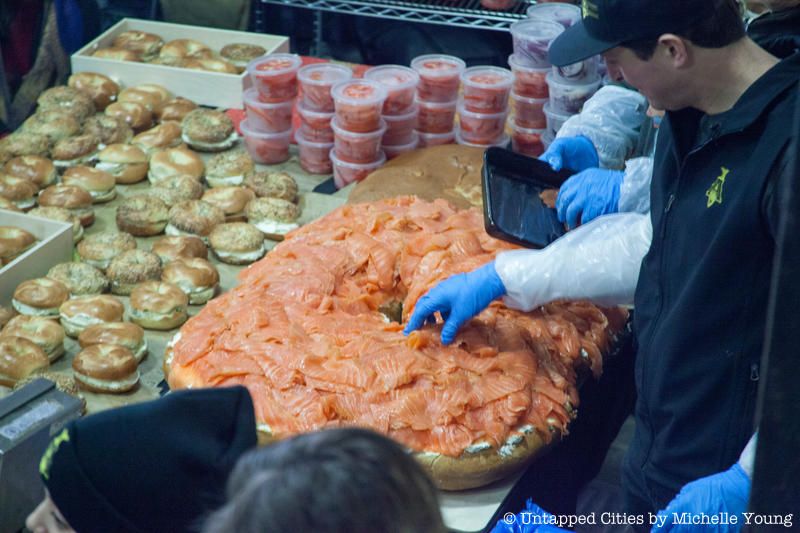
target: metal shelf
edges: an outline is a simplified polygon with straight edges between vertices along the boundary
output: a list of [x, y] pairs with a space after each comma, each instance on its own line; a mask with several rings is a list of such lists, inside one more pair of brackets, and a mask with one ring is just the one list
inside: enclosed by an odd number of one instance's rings
[[265, 4], [271, 4], [351, 15], [364, 16], [424, 23], [502, 31], [507, 31], [509, 26], [517, 20], [524, 18], [527, 8], [535, 2], [528, 0], [516, 0], [514, 7], [506, 11], [494, 11], [482, 9], [479, 0], [302, 0], [257, 0], [255, 11], [256, 24], [266, 19]]

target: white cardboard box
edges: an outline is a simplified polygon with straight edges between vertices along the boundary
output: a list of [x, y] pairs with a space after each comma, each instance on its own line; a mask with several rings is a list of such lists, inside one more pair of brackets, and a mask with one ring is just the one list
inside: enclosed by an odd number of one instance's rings
[[73, 252], [72, 225], [67, 223], [41, 218], [7, 210], [0, 209], [0, 226], [15, 226], [30, 232], [38, 239], [35, 245], [24, 253], [0, 269], [0, 305], [10, 306], [13, 294], [17, 286], [26, 280], [44, 276], [52, 266], [62, 262], [71, 261]]
[[233, 43], [244, 43], [262, 46], [268, 53], [289, 52], [289, 37], [176, 24], [129, 18], [124, 18], [71, 56], [72, 72], [90, 71], [105, 74], [125, 87], [148, 83], [156, 83], [165, 87], [177, 96], [185, 97], [205, 106], [232, 108], [242, 108], [242, 91], [251, 85], [247, 72], [240, 74], [229, 74], [173, 67], [163, 65], [97, 58], [91, 55], [99, 48], [110, 47], [116, 36], [125, 31], [138, 30], [158, 35], [166, 42], [176, 39], [192, 39], [202, 42], [216, 52], [226, 45]]

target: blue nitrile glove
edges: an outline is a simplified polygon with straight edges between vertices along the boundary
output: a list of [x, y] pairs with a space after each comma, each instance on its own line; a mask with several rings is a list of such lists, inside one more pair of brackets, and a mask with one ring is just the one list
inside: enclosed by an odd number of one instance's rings
[[609, 170], [597, 168], [592, 168], [578, 173], [566, 180], [559, 190], [556, 206], [559, 221], [567, 224], [569, 228], [577, 227], [579, 219], [584, 224], [603, 214], [614, 213], [618, 211], [620, 192], [620, 186], [624, 177], [624, 171]]
[[441, 335], [442, 343], [446, 345], [453, 341], [458, 330], [462, 324], [485, 309], [493, 301], [507, 292], [495, 269], [493, 261], [471, 272], [456, 274], [438, 284], [427, 292], [418, 302], [404, 330], [406, 335], [422, 326], [435, 312], [439, 311], [445, 321]]
[[539, 158], [549, 164], [554, 170], [558, 171], [564, 168], [568, 168], [574, 171], [579, 172], [590, 168], [599, 167], [599, 157], [593, 142], [583, 135], [579, 136], [558, 138], [553, 141], [548, 148]]
[[568, 533], [568, 531], [550, 524], [555, 522], [555, 517], [549, 513], [545, 511], [528, 499], [526, 503], [526, 509], [515, 515], [512, 513], [508, 513], [501, 519], [496, 524], [491, 533]]
[[725, 513], [738, 516], [737, 524], [703, 525], [703, 532], [740, 532], [743, 521], [743, 514], [747, 508], [751, 483], [749, 477], [737, 462], [729, 469], [723, 472], [708, 476], [686, 484], [666, 508], [658, 513], [658, 520], [650, 532], [668, 532], [675, 533], [696, 531], [698, 526], [691, 524], [674, 524], [672, 520], [675, 514], [689, 513], [694, 516], [700, 515], [713, 516]]

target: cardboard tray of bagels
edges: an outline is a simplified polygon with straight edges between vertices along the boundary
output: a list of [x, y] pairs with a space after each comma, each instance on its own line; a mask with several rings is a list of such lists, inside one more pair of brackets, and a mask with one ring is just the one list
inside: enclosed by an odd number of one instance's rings
[[168, 66], [159, 64], [99, 58], [92, 55], [98, 49], [111, 47], [114, 40], [122, 32], [136, 30], [158, 35], [165, 43], [178, 39], [190, 39], [201, 42], [217, 53], [226, 45], [236, 43], [251, 44], [263, 47], [267, 53], [289, 52], [289, 38], [282, 36], [227, 30], [128, 18], [124, 18], [71, 56], [72, 72], [88, 71], [104, 74], [126, 87], [147, 83], [158, 83], [173, 93], [193, 100], [200, 105], [229, 108], [242, 108], [242, 91], [251, 85], [246, 71], [240, 74], [233, 74]]
[[0, 208], [0, 226], [11, 226], [23, 229], [34, 235], [37, 241], [23, 253], [7, 264], [0, 268], [0, 305], [10, 306], [13, 294], [17, 286], [26, 280], [44, 276], [53, 265], [71, 260], [73, 251], [72, 226], [66, 223], [23, 214]]

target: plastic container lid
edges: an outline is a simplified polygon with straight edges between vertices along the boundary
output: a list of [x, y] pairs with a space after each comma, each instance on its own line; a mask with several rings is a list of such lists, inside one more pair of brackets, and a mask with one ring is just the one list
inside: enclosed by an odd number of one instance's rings
[[518, 132], [524, 134], [537, 134], [542, 135], [548, 130], [545, 128], [528, 128], [517, 125], [513, 120], [509, 122], [509, 126], [512, 130], [512, 132]]
[[398, 145], [388, 145], [384, 144], [383, 147], [386, 151], [390, 150], [396, 151], [410, 150], [414, 148], [418, 145], [419, 141], [419, 133], [413, 130], [412, 140], [411, 142]]
[[420, 110], [424, 108], [427, 109], [444, 109], [448, 110], [452, 109], [456, 109], [459, 100], [455, 99], [448, 102], [433, 102], [417, 99], [415, 101], [415, 102]]
[[510, 99], [514, 102], [518, 102], [523, 104], [532, 105], [536, 105], [540, 104], [544, 105], [550, 100], [547, 98], [532, 98], [524, 96], [519, 95], [512, 91], [510, 94]]
[[383, 65], [374, 67], [365, 71], [363, 78], [381, 83], [392, 91], [413, 88], [418, 84], [420, 77], [416, 71], [408, 67], [399, 65]]
[[555, 66], [552, 67], [552, 72], [556, 79], [566, 82], [579, 83], [587, 83], [600, 78], [597, 69], [597, 65], [596, 56], [591, 57], [573, 64], [567, 65], [561, 67]]
[[275, 53], [259, 57], [249, 62], [246, 68], [247, 72], [252, 75], [269, 76], [278, 76], [295, 71], [301, 67], [302, 63], [302, 59], [297, 54], [279, 53]]
[[508, 63], [512, 71], [519, 71], [537, 73], [541, 73], [544, 75], [552, 71], [552, 66], [542, 66], [540, 67], [530, 66], [524, 63], [517, 55], [512, 53], [508, 59]]
[[457, 110], [460, 116], [467, 117], [472, 120], [499, 120], [508, 115], [508, 110], [495, 113], [482, 113], [470, 111], [466, 109], [464, 100], [459, 100], [457, 106]]
[[411, 63], [411, 68], [417, 72], [420, 76], [433, 77], [449, 77], [457, 74], [460, 75], [466, 67], [466, 63], [461, 59], [455, 56], [439, 54], [429, 54], [415, 57]]
[[586, 89], [586, 91], [592, 91], [593, 87], [599, 88], [602, 81], [598, 75], [588, 81], [578, 82], [561, 79], [553, 75], [553, 73], [549, 72], [546, 77], [546, 81], [551, 88], [555, 88], [564, 91]]
[[328, 142], [317, 142], [308, 140], [303, 137], [301, 130], [295, 131], [295, 140], [298, 145], [305, 145], [313, 148], [330, 150], [334, 145], [334, 141]]
[[457, 127], [455, 130], [455, 135], [456, 143], [460, 145], [464, 145], [473, 147], [484, 148], [488, 148], [493, 146], [504, 147], [508, 145], [510, 138], [506, 133], [503, 133], [501, 137], [496, 141], [490, 144], [485, 145], [472, 143], [464, 140], [459, 129]]
[[331, 88], [331, 95], [336, 102], [359, 106], [380, 105], [386, 100], [388, 93], [386, 89], [382, 84], [372, 80], [356, 79], [339, 82]]
[[560, 23], [549, 20], [544, 20], [537, 17], [515, 21], [509, 28], [511, 33], [522, 38], [547, 39], [554, 39], [564, 31], [564, 26]]
[[385, 120], [391, 127], [391, 123], [404, 122], [416, 117], [419, 112], [419, 107], [416, 101], [415, 101], [409, 111], [404, 113], [401, 115], [382, 115], [383, 120]]
[[510, 70], [498, 67], [490, 66], [478, 66], [471, 67], [463, 71], [461, 75], [461, 80], [464, 85], [484, 89], [506, 88], [510, 87], [513, 81], [513, 74]]
[[436, 140], [450, 138], [455, 138], [455, 126], [454, 129], [448, 132], [440, 133], [431, 133], [423, 132], [418, 130], [414, 130], [418, 133], [421, 139], [430, 140]]
[[241, 131], [242, 135], [262, 139], [278, 139], [283, 137], [290, 139], [292, 132], [291, 128], [285, 131], [272, 133], [259, 131], [253, 128], [249, 123], [248, 119], [245, 119], [240, 122], [239, 127]]
[[528, 18], [540, 18], [559, 23], [566, 27], [570, 26], [581, 20], [582, 14], [581, 9], [575, 5], [564, 3], [555, 2], [551, 3], [538, 3], [528, 8], [526, 13]]
[[352, 79], [353, 74], [352, 69], [343, 65], [331, 63], [318, 63], [304, 66], [298, 70], [297, 77], [299, 82], [309, 85], [331, 85], [338, 82]]
[[351, 140], [359, 139], [365, 141], [376, 138], [381, 138], [388, 128], [386, 122], [382, 117], [380, 120], [380, 125], [378, 129], [373, 131], [364, 133], [358, 132], [353, 132], [342, 127], [338, 123], [338, 119], [334, 118], [331, 122], [331, 127], [337, 136]]
[[566, 121], [570, 117], [574, 115], [574, 113], [570, 113], [554, 110], [552, 108], [549, 102], [544, 105], [543, 110], [546, 116], [559, 120]]
[[310, 110], [303, 105], [302, 101], [298, 99], [296, 106], [299, 115], [306, 116], [313, 119], [326, 120], [331, 120], [334, 116], [336, 112], [326, 112]]
[[386, 162], [386, 157], [383, 151], [379, 151], [379, 158], [373, 162], [367, 163], [352, 163], [344, 161], [336, 157], [335, 149], [331, 149], [329, 155], [334, 164], [356, 171], [361, 170], [378, 168]]
[[294, 104], [294, 100], [290, 100], [282, 102], [264, 102], [260, 100], [258, 90], [254, 87], [250, 87], [243, 92], [243, 99], [245, 106], [249, 106], [269, 111], [276, 110], [289, 107], [290, 109]]

